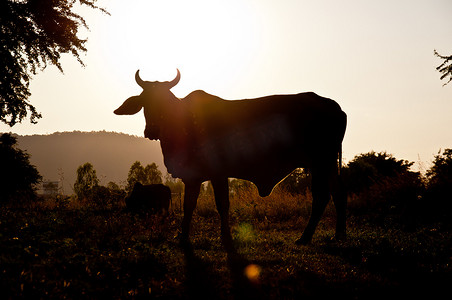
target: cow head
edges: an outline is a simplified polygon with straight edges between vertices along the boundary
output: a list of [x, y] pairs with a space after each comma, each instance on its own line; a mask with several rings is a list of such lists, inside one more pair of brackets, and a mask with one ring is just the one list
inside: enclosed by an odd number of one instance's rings
[[180, 73], [177, 69], [177, 75], [172, 81], [166, 82], [151, 82], [142, 80], [139, 75], [139, 71], [138, 69], [135, 75], [135, 79], [138, 85], [143, 88], [143, 92], [139, 95], [128, 98], [119, 108], [114, 111], [115, 114], [120, 115], [132, 115], [138, 113], [143, 107], [146, 121], [146, 127], [144, 133], [144, 137], [151, 139], [159, 139], [160, 135], [160, 128], [163, 124], [164, 120], [164, 116], [168, 116], [167, 112], [171, 109], [169, 106], [172, 100], [177, 99], [169, 90], [178, 83], [180, 79]]

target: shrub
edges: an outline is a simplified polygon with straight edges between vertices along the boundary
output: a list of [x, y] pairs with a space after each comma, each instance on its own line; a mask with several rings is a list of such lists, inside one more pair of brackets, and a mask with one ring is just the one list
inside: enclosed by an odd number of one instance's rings
[[344, 181], [350, 196], [349, 205], [349, 209], [352, 213], [367, 214], [372, 214], [382, 216], [389, 214], [401, 215], [412, 219], [419, 204], [419, 199], [423, 192], [423, 181], [419, 172], [411, 172], [410, 167], [415, 163], [404, 160], [398, 160], [391, 155], [384, 152], [377, 153], [372, 151], [368, 153], [356, 156], [343, 170], [343, 175]]
[[376, 183], [388, 178], [395, 177], [400, 174], [410, 172], [409, 169], [415, 163], [404, 160], [398, 160], [390, 154], [383, 152], [377, 153], [371, 150], [371, 152], [355, 156], [342, 171], [344, 181], [347, 187], [347, 190], [352, 193], [359, 193], [369, 188]]
[[290, 193], [295, 194], [304, 194], [308, 190], [310, 190], [311, 186], [311, 175], [308, 169], [297, 168], [281, 182], [279, 184], [280, 187]]

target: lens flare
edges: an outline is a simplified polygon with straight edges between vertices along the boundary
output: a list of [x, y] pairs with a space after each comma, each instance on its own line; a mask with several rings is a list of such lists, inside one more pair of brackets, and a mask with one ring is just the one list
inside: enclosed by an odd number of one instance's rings
[[259, 279], [261, 273], [261, 269], [258, 265], [254, 264], [250, 264], [245, 268], [244, 273], [248, 280], [254, 283], [256, 283], [260, 280]]

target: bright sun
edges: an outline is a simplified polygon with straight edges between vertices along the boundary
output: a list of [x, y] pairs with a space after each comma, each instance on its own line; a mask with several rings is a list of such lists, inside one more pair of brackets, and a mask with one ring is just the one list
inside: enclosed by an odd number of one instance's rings
[[[145, 1], [132, 2], [118, 1], [112, 8], [109, 24], [111, 34], [104, 38], [109, 55], [114, 59], [117, 70], [123, 74], [132, 74], [138, 67], [142, 72], [142, 76], [151, 80], [169, 80], [175, 73], [176, 68], [180, 69], [184, 78], [181, 83], [188, 89], [194, 86], [210, 89], [215, 89], [219, 88], [227, 90], [229, 86], [236, 85], [252, 66], [259, 43], [260, 36], [257, 31], [260, 26], [258, 16], [246, 2], [240, 1], [220, 1], [204, 0], [188, 1], [184, 0], [164, 1]], [[209, 75], [214, 70], [216, 76]]]

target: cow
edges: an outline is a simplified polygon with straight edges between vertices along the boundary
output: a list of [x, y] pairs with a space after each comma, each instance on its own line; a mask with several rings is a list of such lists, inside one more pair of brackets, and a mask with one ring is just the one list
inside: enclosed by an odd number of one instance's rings
[[129, 211], [139, 213], [145, 212], [156, 213], [168, 213], [171, 197], [171, 193], [170, 188], [162, 184], [156, 184], [144, 185], [139, 182], [136, 182], [132, 190], [129, 194], [125, 199], [126, 206]]
[[311, 92], [296, 94], [267, 96], [259, 98], [229, 101], [199, 90], [194, 91], [180, 100], [170, 90], [180, 81], [180, 70], [173, 80], [165, 82], [153, 82], [141, 80], [138, 69], [135, 76], [136, 83], [143, 89], [141, 94], [127, 99], [114, 113], [118, 115], [132, 115], [138, 113], [143, 107], [146, 124], [143, 136], [151, 140], [160, 140], [165, 165], [172, 176], [181, 178], [185, 185], [184, 206], [184, 214], [182, 222], [181, 245], [191, 245], [189, 239], [190, 225], [202, 182], [210, 180], [213, 186], [215, 200], [221, 221], [221, 236], [223, 245], [226, 250], [234, 250], [229, 224], [229, 209], [228, 178], [237, 178], [251, 181], [257, 186], [260, 196], [268, 196], [276, 184], [298, 167], [308, 168], [312, 175], [312, 191], [313, 199], [311, 215], [306, 227], [296, 244], [304, 245], [311, 242], [314, 232], [327, 204], [332, 197], [337, 213], [336, 232], [335, 237], [339, 239], [346, 238], [346, 195], [340, 180], [340, 173], [342, 142], [346, 129], [347, 117], [336, 102]]

